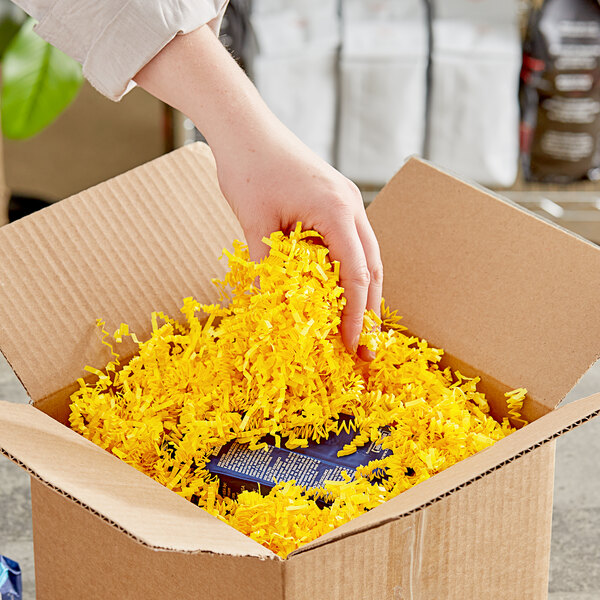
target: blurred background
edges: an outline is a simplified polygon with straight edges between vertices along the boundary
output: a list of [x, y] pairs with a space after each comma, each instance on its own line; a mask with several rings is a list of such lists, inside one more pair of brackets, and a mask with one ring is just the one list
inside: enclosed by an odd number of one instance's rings
[[[532, 210], [600, 243], [600, 96], [600, 7], [595, 0], [336, 0], [231, 0], [220, 37], [255, 83], [270, 107], [304, 142], [359, 185], [367, 203], [411, 154], [421, 155], [463, 177], [495, 189]], [[14, 219], [120, 173], [183, 144], [203, 138], [190, 121], [137, 88], [116, 105], [98, 94], [84, 81], [71, 60], [37, 40], [23, 14], [7, 0], [0, 0], [0, 47], [2, 66], [3, 189], [0, 220]]]

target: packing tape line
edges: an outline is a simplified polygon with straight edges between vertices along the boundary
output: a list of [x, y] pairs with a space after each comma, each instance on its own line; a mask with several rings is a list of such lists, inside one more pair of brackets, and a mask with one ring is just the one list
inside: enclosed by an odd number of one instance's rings
[[414, 514], [414, 518], [415, 524], [413, 528], [413, 538], [411, 552], [409, 579], [409, 596], [407, 600], [420, 600], [421, 580], [424, 541], [426, 527], [426, 523], [427, 515], [426, 511], [419, 511]]
[[[415, 561], [420, 562], [419, 541], [420, 537], [419, 532], [418, 515], [396, 524], [389, 528], [388, 547], [392, 549], [385, 558], [386, 569], [381, 569], [381, 575], [386, 577], [386, 581], [393, 600], [416, 600], [417, 596], [419, 580], [415, 580]], [[398, 552], [402, 552], [403, 560], [400, 567], [396, 557]], [[420, 573], [420, 563], [418, 569]], [[419, 557], [417, 561], [415, 556]]]

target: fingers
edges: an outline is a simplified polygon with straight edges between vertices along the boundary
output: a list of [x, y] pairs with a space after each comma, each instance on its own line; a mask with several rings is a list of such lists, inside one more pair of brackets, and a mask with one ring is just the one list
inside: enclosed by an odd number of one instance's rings
[[342, 315], [341, 334], [343, 343], [349, 351], [356, 352], [358, 348], [359, 337], [362, 329], [364, 313], [369, 292], [370, 276], [364, 249], [353, 216], [345, 218], [341, 217], [336, 223], [335, 227], [330, 230], [329, 234], [324, 236], [324, 241], [330, 251], [331, 258], [340, 262], [340, 284], [344, 289], [346, 304]]
[[380, 251], [378, 242], [365, 213], [363, 212], [356, 218], [357, 229], [365, 254], [370, 277], [369, 289], [366, 306], [367, 310], [373, 310], [376, 314], [380, 316], [381, 310], [381, 306], [383, 279], [383, 266], [381, 260]]
[[[340, 262], [340, 284], [344, 289], [345, 303], [340, 330], [343, 343], [350, 352], [357, 352], [363, 360], [371, 360], [375, 357], [373, 352], [363, 347], [359, 348], [359, 340], [363, 325], [365, 309], [373, 310], [376, 314], [380, 314], [383, 272], [378, 243], [360, 201], [360, 193], [356, 190], [357, 202], [349, 203], [347, 194], [341, 194], [337, 203], [330, 202], [314, 224], [314, 228], [323, 233], [325, 245], [329, 248], [331, 258]], [[262, 241], [263, 237], [281, 228], [281, 220], [273, 222], [268, 218], [261, 220], [260, 227], [244, 227], [251, 260], [258, 263], [268, 255], [269, 247]], [[306, 227], [311, 219], [304, 219]]]
[[[381, 305], [383, 278], [383, 269], [378, 242], [365, 213], [361, 212], [356, 221], [357, 230], [364, 250], [370, 277], [366, 306], [366, 310], [372, 310], [379, 316], [381, 312]], [[359, 346], [358, 355], [364, 360], [369, 361], [375, 359], [375, 353], [363, 346]]]
[[262, 241], [264, 237], [268, 238], [272, 232], [277, 231], [281, 228], [279, 221], [263, 213], [258, 209], [251, 214], [253, 218], [249, 223], [247, 219], [240, 220], [243, 229], [251, 260], [257, 264], [263, 259], [269, 255], [270, 247]]
[[269, 233], [263, 234], [257, 231], [249, 231], [245, 233], [246, 240], [251, 260], [256, 263], [260, 262], [263, 259], [269, 254], [269, 247], [262, 241], [263, 237], [268, 237]]

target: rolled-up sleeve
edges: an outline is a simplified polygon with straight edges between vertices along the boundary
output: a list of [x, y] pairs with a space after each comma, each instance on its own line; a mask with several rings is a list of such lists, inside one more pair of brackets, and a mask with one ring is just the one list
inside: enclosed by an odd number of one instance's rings
[[15, 2], [37, 20], [36, 32], [44, 39], [81, 63], [84, 75], [97, 90], [113, 100], [118, 100], [135, 85], [132, 80], [139, 70], [179, 33], [188, 33], [207, 23], [217, 34], [229, 0], [18, 0]]

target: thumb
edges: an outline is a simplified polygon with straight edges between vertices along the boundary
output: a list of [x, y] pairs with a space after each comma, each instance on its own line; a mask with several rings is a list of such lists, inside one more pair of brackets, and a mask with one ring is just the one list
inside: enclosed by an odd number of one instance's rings
[[248, 231], [250, 232], [245, 232], [246, 242], [248, 247], [250, 258], [253, 262], [258, 263], [268, 255], [270, 250], [269, 246], [262, 241], [263, 237], [267, 237], [271, 234], [266, 232]]

